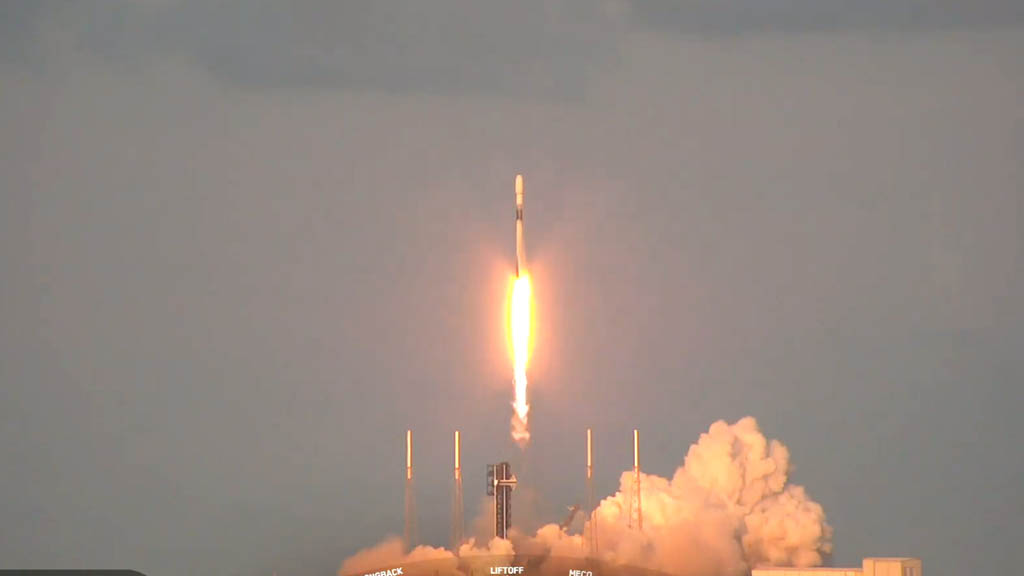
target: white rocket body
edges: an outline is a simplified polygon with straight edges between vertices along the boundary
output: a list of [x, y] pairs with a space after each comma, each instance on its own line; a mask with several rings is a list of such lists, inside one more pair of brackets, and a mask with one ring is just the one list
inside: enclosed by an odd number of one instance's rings
[[524, 193], [524, 186], [522, 174], [517, 174], [515, 181], [516, 209], [516, 246], [517, 268], [517, 278], [526, 271], [526, 266], [524, 242], [523, 231]]

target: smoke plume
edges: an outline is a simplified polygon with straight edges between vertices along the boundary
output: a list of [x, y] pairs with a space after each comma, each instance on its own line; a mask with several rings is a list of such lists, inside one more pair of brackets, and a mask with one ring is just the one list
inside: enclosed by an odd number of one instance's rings
[[427, 546], [417, 546], [407, 553], [404, 552], [402, 539], [395, 537], [389, 537], [376, 545], [360, 551], [343, 562], [337, 574], [352, 574], [360, 572], [369, 572], [394, 563], [405, 563], [426, 560], [452, 559], [452, 567], [455, 567], [455, 555], [449, 550]]
[[[641, 497], [643, 505], [643, 532], [628, 526], [630, 492], [633, 480], [632, 470], [621, 473], [619, 491], [601, 501], [596, 510], [599, 549], [596, 555], [605, 562], [649, 568], [683, 576], [741, 576], [754, 567], [770, 565], [819, 566], [832, 550], [832, 532], [821, 505], [811, 499], [803, 487], [788, 483], [791, 455], [781, 442], [765, 438], [753, 417], [746, 417], [732, 424], [718, 420], [690, 448], [683, 464], [670, 479], [641, 473]], [[589, 552], [585, 535], [568, 533], [555, 524], [547, 524], [531, 535], [512, 529], [510, 542], [499, 541], [488, 544], [494, 552], [474, 548], [472, 540], [460, 550], [461, 556], [474, 553], [512, 554], [535, 555], [550, 557], [585, 556]], [[583, 534], [589, 534], [590, 525], [588, 521]], [[451, 553], [440, 549], [428, 549], [440, 553]]]

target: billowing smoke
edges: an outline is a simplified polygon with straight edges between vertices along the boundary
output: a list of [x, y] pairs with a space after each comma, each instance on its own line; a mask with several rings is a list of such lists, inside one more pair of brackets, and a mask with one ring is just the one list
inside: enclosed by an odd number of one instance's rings
[[392, 536], [369, 548], [363, 549], [344, 561], [338, 571], [339, 576], [368, 573], [390, 566], [407, 564], [424, 561], [435, 561], [430, 565], [436, 569], [443, 569], [445, 573], [461, 573], [456, 569], [460, 563], [465, 568], [474, 568], [474, 558], [480, 559], [482, 567], [496, 559], [504, 557], [510, 562], [514, 556], [513, 545], [510, 541], [494, 537], [486, 546], [478, 546], [474, 538], [470, 538], [460, 546], [458, 558], [451, 550], [422, 545], [405, 552], [401, 537]]
[[[831, 550], [832, 531], [821, 505], [810, 499], [802, 486], [788, 484], [789, 452], [780, 441], [766, 439], [751, 416], [730, 424], [719, 420], [689, 449], [684, 465], [669, 479], [641, 473], [641, 494], [644, 528], [642, 532], [628, 528], [629, 500], [633, 479], [632, 472], [622, 472], [619, 492], [603, 500], [595, 512], [598, 529], [599, 557], [612, 562], [642, 566], [682, 575], [739, 575], [758, 565], [819, 566]], [[566, 535], [553, 524], [540, 529], [527, 545], [517, 544], [517, 549], [540, 547], [555, 555], [583, 554], [585, 549], [579, 536]]]
[[469, 576], [477, 574], [487, 574], [489, 566], [495, 564], [511, 565], [514, 561], [515, 550], [511, 541], [499, 538], [493, 538], [484, 546], [477, 546], [475, 538], [469, 538], [459, 549], [461, 573]]
[[498, 557], [506, 556], [510, 558], [514, 556], [514, 547], [510, 541], [499, 538], [492, 538], [486, 547], [477, 547], [474, 538], [471, 538], [459, 547], [459, 555], [462, 557], [483, 556]]
[[372, 547], [361, 550], [343, 562], [339, 570], [339, 574], [352, 574], [371, 571], [396, 562], [412, 562], [428, 560], [452, 559], [452, 566], [455, 566], [455, 555], [449, 550], [427, 546], [418, 546], [405, 554], [402, 539], [395, 537], [389, 537]]
[[[744, 418], [732, 424], [716, 421], [689, 450], [684, 463], [669, 479], [641, 473], [641, 497], [643, 512], [643, 531], [628, 526], [632, 471], [622, 472], [619, 492], [604, 499], [595, 510], [599, 548], [597, 556], [606, 562], [644, 567], [684, 576], [740, 576], [754, 567], [764, 565], [812, 566], [821, 564], [832, 548], [832, 532], [821, 505], [811, 500], [802, 486], [787, 483], [790, 466], [789, 451], [780, 441], [765, 438], [753, 417]], [[588, 553], [587, 542], [582, 534], [569, 534], [555, 524], [547, 524], [529, 536], [513, 529], [510, 543], [499, 541], [489, 545], [503, 547], [494, 553], [511, 554], [513, 545], [517, 554], [548, 556], [583, 556]], [[463, 545], [462, 556], [474, 551], [472, 542], [469, 549]]]

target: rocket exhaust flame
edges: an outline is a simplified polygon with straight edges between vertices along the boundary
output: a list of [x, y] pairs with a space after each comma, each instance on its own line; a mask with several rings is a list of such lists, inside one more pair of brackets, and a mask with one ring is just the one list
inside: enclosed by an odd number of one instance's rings
[[516, 275], [511, 296], [509, 325], [513, 356], [513, 377], [515, 392], [513, 404], [514, 412], [511, 423], [511, 433], [515, 441], [524, 449], [531, 436], [528, 427], [527, 378], [526, 371], [528, 360], [531, 334], [532, 290], [530, 279], [526, 267], [523, 232], [524, 188], [522, 175], [517, 175], [515, 182], [516, 208]]
[[523, 275], [516, 279], [513, 290], [510, 319], [514, 361], [514, 379], [515, 393], [513, 404], [514, 412], [512, 420], [512, 436], [521, 447], [525, 447], [530, 438], [528, 426], [527, 379], [526, 369], [528, 362], [530, 338], [530, 323], [532, 290], [529, 276]]

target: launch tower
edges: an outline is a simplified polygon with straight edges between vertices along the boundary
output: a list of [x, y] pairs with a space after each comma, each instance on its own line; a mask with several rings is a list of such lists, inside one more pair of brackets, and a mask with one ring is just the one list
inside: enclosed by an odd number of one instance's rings
[[639, 458], [639, 434], [637, 429], [634, 429], [633, 440], [634, 457], [633, 478], [630, 494], [628, 522], [629, 527], [641, 531], [643, 530], [643, 521], [641, 491], [641, 476]]
[[406, 469], [405, 492], [405, 526], [403, 542], [406, 551], [411, 550], [416, 544], [417, 537], [416, 528], [416, 515], [413, 473], [412, 446], [412, 431], [407, 429], [406, 442]]
[[461, 440], [460, 431], [456, 430], [454, 434], [454, 489], [452, 519], [452, 550], [457, 553], [462, 542], [463, 538], [464, 523], [463, 516], [463, 497], [461, 467]]
[[487, 466], [487, 495], [493, 497], [495, 537], [508, 539], [508, 531], [511, 525], [510, 515], [511, 501], [511, 494], [515, 487], [517, 482], [508, 462], [496, 464]]

